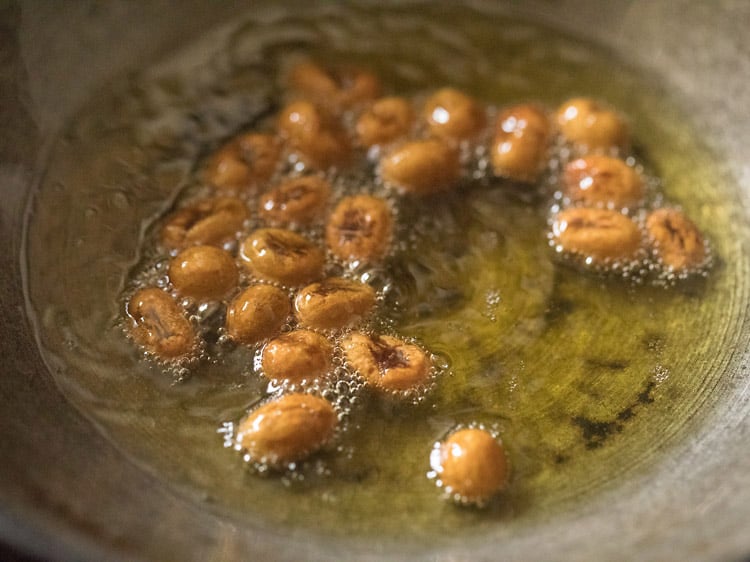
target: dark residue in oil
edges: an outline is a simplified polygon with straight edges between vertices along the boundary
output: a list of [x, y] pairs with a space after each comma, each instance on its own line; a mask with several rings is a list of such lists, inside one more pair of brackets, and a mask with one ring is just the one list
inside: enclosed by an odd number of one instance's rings
[[586, 367], [593, 371], [621, 371], [627, 369], [630, 363], [626, 360], [622, 359], [594, 358], [593, 357], [584, 359]]
[[570, 299], [558, 296], [554, 294], [548, 299], [546, 307], [544, 311], [544, 319], [547, 326], [558, 324], [564, 321], [565, 317], [573, 312], [576, 307], [576, 303]]
[[595, 449], [603, 446], [607, 440], [625, 429], [627, 423], [632, 421], [639, 409], [654, 402], [652, 394], [656, 386], [655, 381], [649, 380], [643, 389], [632, 403], [618, 412], [612, 420], [593, 420], [584, 416], [574, 416], [570, 421], [581, 430], [581, 434], [586, 449]]

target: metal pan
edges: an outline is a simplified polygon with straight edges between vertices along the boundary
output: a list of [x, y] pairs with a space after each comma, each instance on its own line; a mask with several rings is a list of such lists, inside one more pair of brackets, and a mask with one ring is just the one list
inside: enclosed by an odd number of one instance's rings
[[[110, 78], [143, 65], [165, 51], [257, 4], [153, 1], [11, 2], [0, 3], [0, 158], [1, 242], [0, 301], [2, 370], [0, 386], [0, 539], [22, 550], [54, 560], [283, 560], [290, 559], [569, 560], [739, 560], [750, 555], [750, 313], [746, 294], [738, 330], [741, 346], [728, 352], [723, 390], [712, 398], [706, 419], [652, 470], [600, 494], [562, 516], [541, 521], [510, 539], [494, 540], [492, 534], [434, 546], [354, 539], [331, 540], [303, 530], [282, 533], [253, 527], [218, 514], [173, 492], [158, 476], [130, 461], [63, 397], [41, 357], [28, 317], [24, 291], [24, 215], [40, 179], [43, 160], [73, 112]], [[726, 162], [727, 174], [741, 189], [742, 208], [737, 209], [746, 278], [750, 253], [750, 43], [746, 40], [750, 6], [746, 1], [636, 0], [604, 3], [586, 0], [541, 1], [488, 6], [546, 22], [605, 44], [625, 59], [659, 77], [666, 88], [674, 91], [709, 146]]]

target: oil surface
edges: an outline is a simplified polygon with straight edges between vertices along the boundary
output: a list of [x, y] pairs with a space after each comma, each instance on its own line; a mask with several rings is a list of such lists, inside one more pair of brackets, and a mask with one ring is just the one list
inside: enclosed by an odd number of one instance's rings
[[[151, 67], [113, 84], [81, 111], [55, 148], [29, 224], [29, 288], [47, 358], [64, 394], [134, 460], [214, 508], [274, 526], [296, 525], [336, 534], [433, 536], [481, 531], [492, 525], [509, 525], [559, 509], [658, 460], [658, 454], [688, 429], [721, 381], [722, 366], [732, 342], [732, 327], [742, 307], [731, 220], [732, 190], [718, 178], [716, 162], [701, 148], [700, 138], [657, 86], [600, 50], [547, 29], [474, 12], [424, 6], [417, 11], [330, 7], [313, 17], [277, 15], [230, 26]], [[253, 475], [217, 432], [223, 421], [237, 420], [264, 396], [265, 384], [252, 372], [253, 354], [240, 350], [204, 364], [182, 382], [143, 359], [123, 335], [119, 325], [121, 295], [150, 225], [188, 189], [193, 162], [232, 134], [273, 112], [279, 67], [299, 53], [322, 60], [364, 63], [380, 73], [389, 91], [413, 94], [450, 83], [498, 106], [533, 99], [553, 106], [579, 93], [605, 99], [631, 117], [639, 156], [662, 180], [666, 199], [681, 205], [711, 240], [717, 260], [708, 278], [693, 279], [668, 289], [584, 274], [558, 262], [546, 239], [548, 204], [501, 184], [429, 200], [428, 209], [412, 208], [419, 244], [389, 263], [401, 300], [396, 328], [440, 356], [449, 372], [420, 405], [404, 407], [372, 397], [355, 406], [339, 448], [317, 458], [295, 478]], [[502, 436], [514, 469], [510, 489], [482, 511], [447, 504], [426, 476], [432, 444], [457, 424], [484, 423]]]

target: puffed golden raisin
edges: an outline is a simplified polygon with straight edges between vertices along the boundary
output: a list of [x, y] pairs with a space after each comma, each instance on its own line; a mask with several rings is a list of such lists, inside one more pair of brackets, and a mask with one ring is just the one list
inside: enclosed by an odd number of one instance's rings
[[331, 105], [337, 109], [345, 109], [375, 99], [380, 95], [382, 88], [379, 78], [373, 73], [365, 69], [350, 65], [343, 65], [330, 68], [326, 68], [316, 63], [309, 61], [305, 61], [292, 68], [288, 77], [289, 86], [301, 94], [320, 103]]
[[369, 147], [374, 145], [385, 144], [392, 142], [407, 135], [413, 126], [415, 118], [414, 111], [410, 102], [403, 97], [393, 96], [379, 99], [359, 117], [356, 123], [356, 130], [358, 141], [362, 146]]
[[237, 439], [251, 461], [267, 465], [280, 470], [290, 464], [303, 460], [327, 444], [333, 438], [338, 422], [337, 415], [330, 403], [322, 398], [308, 394], [294, 393], [281, 396], [262, 405], [238, 425]]
[[481, 429], [470, 428], [459, 430], [451, 434], [438, 448], [431, 459], [432, 468], [437, 474], [447, 493], [459, 499], [463, 503], [484, 504], [494, 495], [506, 487], [509, 479], [509, 468], [504, 449], [501, 443], [488, 432]]
[[321, 276], [325, 261], [325, 255], [323, 250], [304, 237], [292, 231], [278, 228], [263, 228], [255, 231], [248, 236], [242, 244], [240, 250], [240, 258], [247, 269], [261, 279], [275, 281], [288, 286], [296, 286], [313, 281]]
[[496, 130], [491, 152], [491, 160], [495, 175], [522, 182], [534, 182], [545, 165], [551, 129], [549, 119], [546, 112], [540, 107], [530, 104], [521, 104], [506, 109], [498, 115]]
[[379, 390], [389, 392], [407, 391], [424, 385], [429, 380], [431, 369], [431, 362], [426, 352], [416, 345], [408, 343], [391, 336], [383, 335], [371, 337], [361, 333], [353, 333], [345, 338], [342, 345], [347, 362], [372, 386]]
[[260, 284], [248, 287], [232, 300], [227, 309], [225, 324], [227, 333], [232, 340], [247, 345], [253, 345], [278, 334], [280, 330], [291, 314], [291, 305], [289, 295], [281, 289], [270, 285]]
[[575, 144], [580, 145], [591, 150], [617, 148], [625, 151], [630, 145], [630, 134], [628, 124], [620, 114], [606, 106], [602, 103], [589, 98], [574, 98], [565, 102], [557, 111], [557, 122], [561, 132], [566, 139]]
[[328, 202], [331, 192], [331, 187], [328, 181], [318, 176], [303, 176], [284, 180], [260, 198], [259, 211], [262, 218], [275, 225], [286, 225], [295, 224], [306, 225], [312, 222], [322, 214]]
[[443, 88], [436, 92], [427, 99], [423, 112], [424, 118], [432, 135], [436, 137], [458, 140], [468, 139], [475, 136], [484, 128], [486, 120], [485, 110], [478, 102], [468, 95], [454, 88]]
[[298, 384], [304, 381], [311, 381], [324, 377], [330, 370], [332, 365], [333, 351], [332, 345], [324, 336], [308, 330], [299, 329], [281, 335], [269, 341], [263, 348], [261, 363], [263, 374], [269, 379], [279, 381], [287, 381]]
[[355, 325], [359, 323], [370, 314], [375, 304], [375, 292], [369, 285], [359, 282], [336, 277], [312, 284], [300, 290], [295, 299], [295, 310], [297, 318], [301, 326], [316, 329], [339, 329]]
[[639, 173], [620, 159], [601, 155], [591, 155], [571, 161], [565, 168], [563, 179], [565, 194], [572, 203], [581, 203], [588, 206], [599, 206], [619, 209], [636, 207], [644, 197], [644, 185]]
[[232, 197], [217, 197], [199, 200], [174, 212], [167, 217], [161, 232], [161, 241], [164, 246], [171, 249], [180, 249], [195, 245], [206, 245], [221, 246], [225, 243], [234, 239], [235, 235], [242, 229], [244, 221], [248, 218], [248, 211], [244, 203], [239, 199]]
[[280, 140], [274, 135], [259, 133], [246, 133], [239, 136], [227, 143], [210, 157], [204, 172], [204, 177], [207, 182], [219, 190], [236, 191], [256, 191], [258, 187], [270, 179], [279, 165], [282, 147]]
[[190, 298], [215, 300], [223, 297], [238, 285], [239, 275], [235, 261], [228, 252], [213, 246], [192, 246], [182, 251], [170, 261], [168, 275], [175, 289], [182, 295]]
[[671, 208], [663, 208], [654, 211], [647, 217], [646, 224], [650, 242], [655, 253], [664, 265], [673, 271], [680, 272], [703, 265], [706, 259], [706, 250], [703, 237], [697, 226], [679, 210]]
[[157, 288], [146, 288], [138, 291], [129, 298], [127, 305], [127, 313], [132, 321], [130, 333], [134, 341], [151, 353], [163, 359], [171, 359], [187, 356], [195, 350], [198, 344], [195, 330], [175, 300], [167, 293]]
[[351, 145], [346, 133], [337, 119], [322, 108], [307, 101], [297, 101], [288, 105], [280, 112], [278, 120], [278, 127], [283, 137], [287, 140], [288, 144], [306, 166], [318, 169], [325, 170], [331, 167], [345, 165], [351, 158]]
[[332, 253], [343, 260], [351, 262], [356, 261], [368, 263], [381, 259], [386, 253], [390, 244], [393, 227], [392, 211], [384, 200], [368, 195], [357, 195], [343, 198], [339, 203], [330, 217], [326, 227], [326, 242]]
[[401, 191], [421, 195], [425, 195], [443, 191], [453, 186], [458, 182], [461, 172], [460, 157], [456, 148], [439, 139], [408, 141], [383, 157], [380, 162], [380, 172], [387, 185]]
[[641, 246], [641, 232], [637, 225], [629, 218], [614, 210], [587, 208], [570, 208], [559, 212], [553, 223], [553, 236], [564, 251], [589, 257], [598, 262], [609, 262], [634, 259]]

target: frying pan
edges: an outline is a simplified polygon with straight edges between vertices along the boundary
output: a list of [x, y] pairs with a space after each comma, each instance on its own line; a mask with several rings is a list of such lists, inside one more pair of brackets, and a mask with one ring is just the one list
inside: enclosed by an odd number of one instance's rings
[[[285, 560], [290, 559], [559, 560], [740, 560], [750, 556], [750, 312], [745, 289], [734, 340], [741, 345], [724, 351], [726, 384], [709, 400], [701, 423], [648, 472], [625, 480], [561, 515], [538, 521], [511, 538], [496, 539], [493, 534], [441, 542], [439, 547], [406, 541], [321, 537], [310, 531], [261, 529], [216, 513], [179, 494], [146, 467], [133, 464], [62, 396], [39, 352], [25, 297], [24, 220], [47, 155], [63, 126], [79, 106], [111, 78], [138, 67], [243, 11], [257, 9], [254, 3], [170, 1], [135, 2], [118, 0], [106, 2], [0, 2], [0, 167], [1, 227], [0, 315], [2, 319], [0, 399], [0, 539], [24, 551], [55, 560]], [[740, 223], [741, 268], [748, 279], [750, 188], [750, 44], [747, 40], [750, 6], [746, 1], [639, 0], [603, 3], [595, 0], [536, 1], [520, 3], [476, 3], [476, 7], [536, 19], [606, 45], [621, 57], [659, 78], [726, 166], [726, 175], [741, 191], [735, 217]]]

